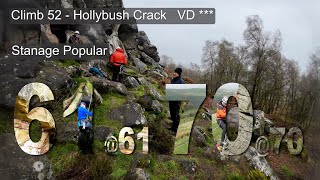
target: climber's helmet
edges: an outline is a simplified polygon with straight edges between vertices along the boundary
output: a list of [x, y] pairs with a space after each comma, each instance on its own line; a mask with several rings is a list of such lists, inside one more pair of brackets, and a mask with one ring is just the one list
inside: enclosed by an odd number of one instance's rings
[[228, 98], [229, 97], [225, 96], [222, 98], [222, 105], [225, 107], [227, 104]]
[[74, 34], [74, 35], [78, 37], [80, 33], [79, 31], [75, 31]]

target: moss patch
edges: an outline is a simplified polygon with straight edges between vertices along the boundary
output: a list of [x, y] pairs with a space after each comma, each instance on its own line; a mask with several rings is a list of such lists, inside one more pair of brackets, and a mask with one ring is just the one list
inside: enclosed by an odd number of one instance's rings
[[114, 129], [116, 132], [120, 131], [123, 126], [121, 122], [111, 120], [107, 118], [107, 114], [109, 110], [120, 106], [124, 104], [125, 102], [125, 97], [121, 95], [114, 93], [110, 93], [108, 94], [104, 94], [102, 95], [103, 99], [104, 100], [102, 104], [95, 107], [94, 112], [94, 120], [95, 126], [97, 126], [104, 125]]
[[76, 66], [80, 66], [81, 65], [78, 61], [74, 60], [58, 60], [60, 61], [56, 61], [56, 64], [59, 66], [63, 67]]
[[112, 167], [112, 171], [111, 175], [112, 179], [119, 179], [124, 177], [128, 171], [130, 167], [130, 163], [133, 158], [133, 156], [131, 155], [126, 155], [119, 152], [119, 154], [117, 156], [113, 157], [114, 159], [111, 166]]

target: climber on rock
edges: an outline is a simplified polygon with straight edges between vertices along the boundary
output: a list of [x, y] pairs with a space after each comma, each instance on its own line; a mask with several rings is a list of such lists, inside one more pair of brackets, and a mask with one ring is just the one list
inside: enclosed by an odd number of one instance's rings
[[86, 104], [85, 102], [81, 102], [80, 106], [78, 108], [78, 126], [80, 131], [82, 131], [84, 129], [91, 129], [92, 126], [90, 122], [89, 123], [89, 118], [87, 117], [92, 117], [93, 115], [93, 113], [86, 109]]
[[[172, 125], [172, 129], [175, 133], [177, 131], [180, 121], [180, 117], [179, 112], [180, 114], [181, 101], [169, 101], [169, 106], [171, 118], [172, 122], [173, 121]], [[182, 72], [182, 69], [180, 68], [176, 68], [174, 73], [173, 74], [173, 79], [171, 80], [171, 84], [185, 84], [181, 76]]]
[[115, 52], [110, 56], [110, 63], [112, 66], [113, 75], [112, 77], [112, 81], [121, 82], [122, 80], [122, 75], [123, 67], [128, 64], [127, 59], [122, 48], [118, 47], [117, 47]]
[[216, 111], [216, 119], [218, 124], [222, 130], [221, 141], [221, 143], [216, 145], [217, 149], [220, 151], [221, 151], [224, 144], [226, 134], [227, 130], [226, 118], [227, 114], [227, 105], [228, 97], [226, 96], [224, 96], [221, 101], [220, 100], [217, 104]]
[[86, 109], [86, 104], [85, 102], [81, 102], [80, 106], [78, 108], [78, 124], [79, 130], [80, 132], [78, 141], [80, 152], [87, 154], [88, 153], [92, 153], [92, 142], [93, 138], [92, 131], [92, 125], [89, 120], [90, 119], [88, 118], [93, 116], [93, 113]]
[[79, 31], [74, 31], [74, 33], [69, 39], [69, 44], [80, 44], [80, 40], [79, 35], [80, 35]]

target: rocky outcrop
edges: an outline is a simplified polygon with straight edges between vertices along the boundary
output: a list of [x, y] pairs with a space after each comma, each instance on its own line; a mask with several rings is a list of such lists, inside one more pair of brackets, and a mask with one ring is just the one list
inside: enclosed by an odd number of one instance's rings
[[143, 52], [140, 52], [141, 58], [142, 61], [150, 65], [154, 66], [158, 66], [157, 62], [152, 58], [150, 56]]
[[52, 33], [50, 25], [46, 24], [42, 25], [41, 26], [41, 38], [44, 44], [58, 44], [59, 42], [59, 38], [58, 40], [57, 36]]
[[160, 60], [160, 58], [158, 54], [159, 54], [156, 47], [150, 43], [150, 41], [148, 37], [144, 31], [139, 31], [137, 38], [138, 40], [138, 45], [142, 47], [141, 51], [142, 50], [143, 50], [145, 54], [151, 57], [155, 62], [159, 62]]
[[148, 85], [149, 84], [147, 80], [145, 78], [141, 77], [139, 77], [138, 80], [141, 85]]
[[144, 114], [144, 110], [142, 108], [140, 104], [134, 103], [130, 103], [110, 110], [107, 116], [110, 120], [116, 120], [120, 122], [125, 126], [129, 127], [141, 125], [145, 125], [147, 122], [146, 118]]
[[139, 87], [139, 82], [133, 77], [129, 77], [131, 76], [127, 77], [126, 77], [123, 82], [124, 85], [128, 88], [135, 88]]
[[207, 146], [206, 145], [206, 135], [204, 129], [200, 127], [197, 126], [193, 128], [192, 131], [192, 137], [191, 137], [193, 142], [194, 142], [196, 146], [203, 147]]
[[165, 78], [161, 73], [155, 70], [149, 70], [148, 72], [147, 70], [147, 75], [157, 80], [163, 81]]
[[127, 89], [124, 84], [111, 81], [110, 81], [106, 79], [102, 79], [95, 77], [90, 77], [90, 80], [94, 87], [100, 92], [112, 92], [119, 93], [125, 95], [129, 94], [128, 93]]
[[0, 94], [3, 99], [0, 103], [3, 107], [10, 108], [14, 108], [15, 99], [18, 93], [22, 87], [29, 83], [38, 82], [44, 83], [50, 87], [56, 97], [62, 96], [69, 89], [73, 87], [73, 81], [67, 73], [65, 69], [57, 66], [51, 62], [36, 61], [27, 61], [15, 59], [9, 57], [9, 58], [1, 60], [0, 65], [0, 85], [2, 88]]
[[107, 137], [112, 136], [114, 132], [115, 131], [111, 128], [104, 126], [99, 126], [95, 128], [94, 133], [94, 138], [97, 140], [101, 141], [105, 141]]
[[244, 155], [250, 163], [255, 169], [257, 169], [262, 172], [272, 180], [277, 180], [279, 179], [274, 173], [268, 162], [265, 158], [260, 156], [258, 152], [255, 148], [250, 146], [244, 154]]
[[56, 134], [57, 134], [56, 138], [58, 142], [67, 142], [76, 143], [78, 142], [79, 134], [77, 122], [67, 122], [69, 123], [64, 123], [57, 125], [57, 129]]
[[1, 179], [54, 179], [53, 171], [50, 160], [48, 159], [46, 155], [38, 156], [33, 156], [25, 153], [21, 149], [16, 142], [16, 137], [12, 134], [0, 134], [0, 140], [2, 144], [0, 148], [0, 175]]
[[133, 61], [135, 65], [139, 71], [140, 73], [144, 73], [146, 71], [147, 67], [147, 65], [138, 58], [133, 58]]
[[271, 127], [274, 127], [274, 125], [271, 121], [266, 118], [264, 112], [259, 110], [254, 110], [254, 122], [253, 133], [254, 137], [257, 137], [262, 136], [269, 133]]
[[147, 95], [144, 95], [140, 97], [137, 102], [144, 108], [145, 108], [146, 111], [152, 111], [157, 114], [158, 114], [162, 112], [164, 108], [162, 104], [158, 101], [157, 100], [153, 100], [152, 98]]
[[133, 180], [150, 180], [150, 176], [149, 175], [144, 169], [140, 168], [135, 168], [131, 170], [130, 170], [126, 175], [124, 179]]
[[186, 159], [182, 158], [184, 159], [179, 159], [178, 161], [180, 165], [184, 170], [190, 174], [192, 174], [196, 173], [196, 167], [197, 169], [196, 162], [194, 160]]
[[147, 92], [150, 96], [151, 97], [154, 99], [161, 101], [164, 101], [164, 98], [158, 91], [151, 87], [147, 87]]

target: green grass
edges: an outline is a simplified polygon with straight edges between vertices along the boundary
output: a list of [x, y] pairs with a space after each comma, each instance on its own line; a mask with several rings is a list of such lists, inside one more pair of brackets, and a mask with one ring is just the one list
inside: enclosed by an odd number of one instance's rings
[[48, 154], [48, 156], [52, 163], [53, 168], [56, 174], [58, 174], [61, 172], [66, 168], [72, 164], [74, 157], [72, 154], [72, 153], [76, 154], [78, 150], [78, 146], [74, 144], [68, 143], [66, 144], [55, 144], [50, 150]]
[[29, 133], [30, 137], [33, 142], [38, 142], [41, 138], [42, 134], [42, 130], [41, 126], [40, 121], [36, 120], [32, 120], [34, 121], [31, 121], [29, 129]]
[[82, 83], [87, 83], [88, 80], [86, 78], [80, 77], [76, 77], [78, 78], [74, 78], [74, 79], [78, 86]]
[[103, 99], [104, 100], [102, 104], [95, 107], [94, 114], [94, 120], [95, 126], [97, 126], [104, 125], [114, 129], [116, 133], [117, 132], [121, 130], [123, 126], [121, 122], [108, 119], [107, 116], [108, 111], [112, 109], [120, 106], [124, 104], [125, 102], [125, 97], [121, 95], [114, 93], [108, 93], [110, 94], [106, 94], [102, 95]]
[[145, 86], [141, 86], [143, 85], [139, 86], [135, 91], [133, 91], [136, 99], [137, 98], [138, 98], [144, 95], [145, 95]]
[[248, 174], [246, 175], [246, 179], [251, 180], [257, 180], [255, 179], [264, 180], [268, 180], [268, 177], [260, 171], [258, 170], [252, 169], [254, 170], [250, 170]]
[[226, 179], [229, 180], [243, 180], [244, 178], [240, 175], [237, 173], [231, 172], [231, 173], [227, 175]]
[[1, 112], [0, 110], [0, 134], [3, 133], [14, 133], [13, 120], [13, 116], [12, 119], [9, 119], [9, 115], [4, 115], [8, 112]]
[[111, 175], [112, 179], [119, 179], [125, 176], [128, 171], [130, 167], [130, 163], [134, 156], [132, 155], [126, 155], [119, 152], [119, 154], [118, 155], [114, 157], [114, 160], [111, 166], [112, 167], [112, 171]]
[[168, 160], [170, 161], [160, 162], [156, 163], [154, 168], [153, 172], [150, 173], [150, 178], [153, 179], [159, 179], [163, 180], [167, 179], [171, 179], [175, 177], [179, 177], [181, 176], [180, 167], [179, 169], [179, 164], [173, 160]]
[[293, 177], [294, 175], [294, 173], [286, 166], [282, 166], [281, 169], [282, 173], [289, 179]]
[[105, 149], [104, 142], [98, 141], [99, 140], [94, 140], [93, 144], [93, 148], [95, 153], [100, 152], [106, 152], [104, 151]]
[[75, 60], [60, 60], [56, 62], [56, 64], [62, 67], [76, 66], [80, 66], [81, 64]]
[[180, 120], [182, 121], [180, 122], [176, 138], [176, 140], [174, 148], [174, 153], [177, 154], [183, 154], [188, 151], [191, 128], [192, 128], [193, 120], [192, 118], [185, 118]]
[[215, 119], [215, 116], [212, 121], [212, 129], [213, 141], [216, 143], [221, 141], [221, 136], [222, 130], [218, 124]]

